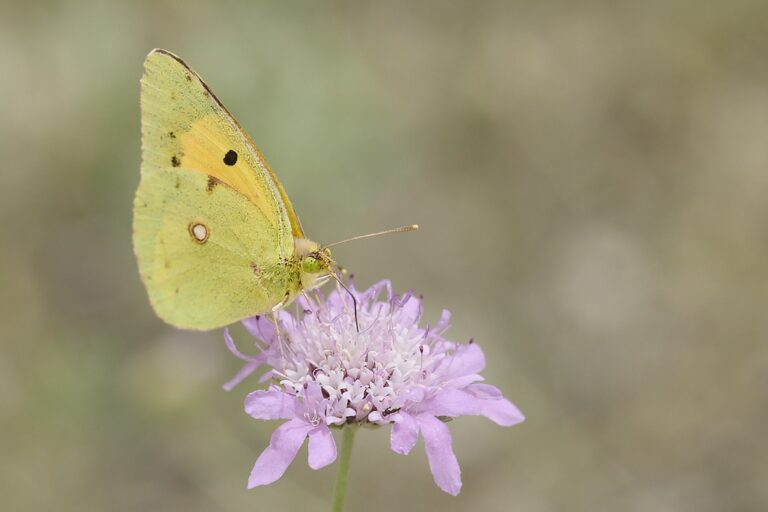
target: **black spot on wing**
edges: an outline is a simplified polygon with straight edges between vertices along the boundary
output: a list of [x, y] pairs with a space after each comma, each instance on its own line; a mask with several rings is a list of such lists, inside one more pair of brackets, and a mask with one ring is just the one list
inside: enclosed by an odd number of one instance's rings
[[176, 137], [175, 133], [173, 131], [169, 131], [171, 132], [168, 132], [168, 136], [173, 139], [177, 138]]
[[237, 162], [238, 156], [238, 154], [233, 150], [229, 150], [224, 157], [223, 160], [224, 163], [229, 166], [233, 166]]
[[179, 159], [174, 154], [171, 159], [171, 163], [173, 167], [179, 167], [181, 163]]

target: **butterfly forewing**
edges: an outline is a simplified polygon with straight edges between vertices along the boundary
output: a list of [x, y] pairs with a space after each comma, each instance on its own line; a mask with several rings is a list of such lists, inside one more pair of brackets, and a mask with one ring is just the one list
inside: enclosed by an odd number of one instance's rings
[[134, 244], [142, 277], [155, 310], [161, 318], [178, 327], [201, 329], [216, 328], [269, 309], [284, 299], [286, 291], [298, 285], [291, 261], [294, 249], [294, 236], [302, 236], [298, 220], [280, 184], [254, 145], [201, 79], [179, 58], [163, 50], [155, 50], [147, 57], [141, 85], [142, 131], [142, 155], [141, 180], [134, 204]]

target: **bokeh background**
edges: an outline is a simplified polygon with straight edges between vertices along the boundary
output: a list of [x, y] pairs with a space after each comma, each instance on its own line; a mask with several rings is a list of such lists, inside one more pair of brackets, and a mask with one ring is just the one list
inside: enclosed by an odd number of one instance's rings
[[254, 380], [227, 394], [220, 387], [240, 366], [224, 347], [221, 334], [173, 331], [153, 316], [138, 276], [131, 246], [131, 206], [139, 175], [139, 80], [144, 56], [156, 46], [183, 56], [204, 77], [265, 153], [293, 199], [308, 233], [321, 242], [417, 221], [423, 231], [340, 247], [335, 253], [363, 285], [389, 277], [400, 291], [412, 288], [426, 296], [426, 318], [435, 320], [444, 306], [454, 312], [453, 340], [477, 339], [488, 355], [487, 376], [528, 415], [525, 424], [508, 430], [476, 417], [450, 423], [465, 482], [460, 497], [446, 496], [434, 486], [421, 447], [405, 458], [389, 451], [386, 431], [363, 431], [355, 448], [348, 510], [625, 511], [755, 511], [768, 509], [768, 319], [768, 4], [764, 1], [403, 1], [387, 2], [175, 1], [113, 2], [0, 2], [0, 248], [0, 509], [10, 511], [161, 511], [328, 510], [335, 470], [310, 471], [302, 453], [282, 481], [248, 492], [245, 478], [275, 425], [253, 421], [241, 409]]

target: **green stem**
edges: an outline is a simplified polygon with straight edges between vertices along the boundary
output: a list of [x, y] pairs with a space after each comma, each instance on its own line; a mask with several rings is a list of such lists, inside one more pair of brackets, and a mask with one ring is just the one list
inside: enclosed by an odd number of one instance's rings
[[354, 439], [357, 428], [355, 426], [347, 425], [342, 430], [342, 439], [341, 452], [339, 456], [339, 463], [334, 493], [333, 512], [343, 512], [345, 499], [345, 493], [347, 485], [351, 455]]

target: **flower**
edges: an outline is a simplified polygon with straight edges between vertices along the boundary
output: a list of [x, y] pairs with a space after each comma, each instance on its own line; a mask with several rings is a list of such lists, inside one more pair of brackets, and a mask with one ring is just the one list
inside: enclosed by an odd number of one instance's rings
[[[319, 470], [336, 459], [336, 447], [330, 428], [351, 424], [377, 426], [392, 425], [390, 442], [392, 450], [400, 454], [409, 454], [420, 434], [424, 438], [428, 462], [436, 484], [446, 492], [456, 496], [461, 488], [460, 468], [452, 448], [452, 439], [445, 420], [466, 415], [482, 415], [503, 426], [511, 426], [524, 420], [523, 414], [495, 388], [483, 383], [479, 373], [485, 366], [484, 354], [476, 343], [458, 344], [442, 338], [450, 323], [450, 313], [445, 309], [435, 327], [421, 327], [421, 299], [409, 293], [403, 296], [393, 295], [390, 282], [382, 281], [365, 291], [357, 291], [350, 283], [350, 293], [335, 290], [325, 299], [308, 300], [300, 296], [295, 317], [284, 311], [276, 313], [282, 344], [277, 341], [273, 321], [267, 317], [254, 317], [242, 323], [257, 340], [258, 355], [249, 358], [238, 351], [229, 333], [225, 330], [225, 340], [230, 350], [247, 364], [224, 388], [229, 390], [262, 365], [269, 367], [260, 382], [270, 382], [268, 389], [251, 392], [245, 400], [245, 411], [254, 418], [263, 420], [288, 419], [273, 432], [269, 445], [258, 458], [248, 481], [249, 488], [274, 482], [281, 477], [308, 437], [309, 467]], [[354, 305], [349, 294], [355, 295], [360, 331], [356, 326]]]

